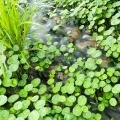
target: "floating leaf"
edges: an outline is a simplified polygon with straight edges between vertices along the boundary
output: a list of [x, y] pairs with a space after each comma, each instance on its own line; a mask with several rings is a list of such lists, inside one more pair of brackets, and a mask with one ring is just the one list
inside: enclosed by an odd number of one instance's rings
[[107, 84], [103, 89], [104, 92], [110, 92], [112, 88], [113, 87], [109, 84]]
[[13, 72], [17, 71], [19, 67], [19, 64], [15, 63], [16, 64], [12, 64], [9, 66], [9, 70]]
[[9, 58], [7, 62], [10, 66], [10, 64], [14, 64], [18, 63], [18, 55], [13, 55], [10, 57]]
[[37, 87], [40, 83], [42, 81], [38, 78], [34, 78], [36, 79], [33, 79], [31, 83], [33, 86], [33, 87]]
[[0, 106], [4, 105], [7, 101], [7, 97], [4, 95], [0, 95]]
[[48, 114], [50, 113], [51, 109], [48, 107], [44, 107], [39, 109], [39, 113], [42, 118]]
[[92, 115], [93, 114], [89, 111], [88, 111], [84, 113], [83, 112], [83, 117], [87, 119], [90, 119]]
[[109, 101], [110, 105], [112, 106], [116, 106], [117, 104], [117, 100], [115, 98], [111, 98]]
[[4, 55], [0, 55], [0, 64], [5, 63], [6, 59], [6, 56]]
[[59, 101], [59, 95], [57, 94], [52, 97], [52, 102], [53, 104], [57, 104]]
[[10, 103], [14, 103], [19, 97], [19, 95], [15, 94], [13, 95], [11, 95], [8, 99], [9, 104]]
[[116, 25], [120, 24], [120, 13], [116, 13], [112, 18], [111, 21], [111, 25]]
[[75, 70], [75, 67], [74, 66], [70, 66], [72, 67], [69, 67], [69, 70], [72, 74]]
[[19, 93], [20, 97], [24, 97], [22, 98], [27, 97], [28, 93], [26, 90], [22, 89], [21, 89]]
[[45, 57], [45, 51], [41, 50], [43, 51], [39, 51], [37, 54], [37, 56], [41, 59]]
[[14, 114], [10, 114], [8, 120], [16, 120], [16, 118]]
[[98, 105], [98, 110], [100, 111], [104, 111], [105, 107], [106, 106], [102, 103]]
[[30, 100], [23, 100], [22, 103], [22, 108], [23, 110], [27, 109], [30, 105]]
[[113, 3], [113, 7], [117, 7], [120, 6], [120, 1], [115, 2]]
[[96, 50], [95, 48], [89, 48], [91, 49], [87, 49], [89, 50], [86, 52], [94, 58], [100, 57], [102, 53], [100, 50]]
[[40, 96], [36, 95], [32, 97], [31, 101], [34, 102], [38, 101], [39, 97]]
[[80, 106], [84, 106], [87, 102], [87, 98], [83, 95], [82, 95], [78, 97], [78, 103]]
[[56, 113], [60, 113], [62, 110], [63, 109], [59, 106], [55, 105], [54, 104], [53, 109], [55, 112]]
[[52, 78], [48, 80], [47, 83], [48, 85], [52, 85], [54, 83], [54, 79]]
[[95, 60], [91, 58], [88, 58], [86, 62], [85, 63], [85, 67], [91, 70], [95, 70], [97, 68]]
[[24, 118], [23, 117], [20, 117], [16, 118], [16, 120], [24, 120]]
[[80, 116], [82, 114], [82, 110], [81, 106], [79, 106], [78, 104], [74, 106], [76, 107], [73, 108], [73, 114], [76, 116]]
[[15, 103], [13, 107], [14, 107], [15, 110], [19, 110], [22, 109], [23, 106], [21, 101], [19, 101]]
[[47, 89], [46, 85], [40, 85], [40, 90], [39, 88], [38, 94], [40, 94], [40, 95], [45, 93], [47, 90]]
[[114, 32], [115, 28], [113, 27], [112, 27], [108, 30], [104, 31], [104, 34], [105, 36], [110, 35]]
[[76, 97], [71, 95], [71, 96], [68, 97], [65, 103], [66, 106], [72, 106], [75, 101], [76, 101]]
[[34, 105], [36, 109], [39, 109], [45, 106], [45, 102], [46, 104], [45, 100], [39, 100], [35, 103], [34, 104]]
[[81, 75], [77, 75], [77, 80], [75, 82], [76, 85], [81, 86], [83, 83], [85, 79], [85, 75], [83, 74], [79, 74]]
[[120, 93], [120, 84], [117, 84], [113, 86], [112, 91], [114, 94]]
[[0, 113], [0, 120], [8, 120], [9, 115], [9, 111], [5, 110], [1, 110]]
[[28, 120], [38, 120], [40, 116], [38, 111], [37, 110], [33, 110], [32, 113], [31, 111], [28, 117]]
[[26, 119], [30, 113], [30, 111], [31, 110], [27, 109], [25, 110], [21, 113], [17, 116], [25, 119]]
[[71, 113], [70, 112], [70, 108], [69, 107], [65, 107], [62, 111], [62, 113], [63, 115]]
[[66, 97], [62, 95], [60, 97], [59, 95], [59, 100], [57, 101], [61, 102], [65, 102], [66, 101]]
[[32, 91], [33, 87], [33, 85], [31, 84], [29, 84], [25, 86], [24, 89], [26, 91]]

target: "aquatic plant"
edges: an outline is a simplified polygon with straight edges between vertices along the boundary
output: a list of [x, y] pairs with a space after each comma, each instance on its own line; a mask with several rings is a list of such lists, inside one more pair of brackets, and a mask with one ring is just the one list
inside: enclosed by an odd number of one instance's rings
[[[25, 24], [20, 21], [18, 23], [20, 22], [19, 30], [15, 31], [13, 26], [12, 26], [5, 30], [11, 30], [12, 34], [7, 31], [13, 39], [13, 45], [8, 37], [5, 31], [1, 30], [0, 34], [1, 38], [0, 45], [0, 120], [68, 120], [100, 120], [104, 118], [104, 115], [109, 117], [109, 119], [118, 119], [120, 115], [112, 109], [117, 109], [119, 106], [120, 80], [119, 57], [119, 44], [116, 43], [116, 37], [114, 40], [113, 34], [118, 34], [119, 36], [118, 26], [111, 28], [107, 31], [101, 26], [94, 36], [102, 40], [103, 36], [110, 36], [103, 40], [104, 44], [107, 48], [102, 46], [100, 42], [96, 40], [99, 45], [89, 45], [92, 37], [85, 32], [85, 36], [79, 36], [83, 34], [79, 31], [81, 34], [76, 37], [81, 48], [78, 47], [76, 41], [69, 41], [69, 33], [70, 27], [63, 26], [66, 24], [57, 23], [51, 26], [47, 26], [48, 30], [43, 36], [47, 33], [51, 34], [52, 37], [48, 37], [47, 36], [45, 40], [38, 36], [39, 39], [34, 38], [33, 34], [30, 31], [29, 34], [25, 33], [25, 36], [19, 36], [20, 38], [17, 39], [15, 32], [24, 32], [21, 28], [28, 24], [29, 19], [25, 19]], [[97, 4], [96, 1], [90, 2], [86, 0], [81, 3], [77, 0], [73, 1], [69, 0], [55, 0], [59, 6], [64, 4], [63, 8], [67, 8], [67, 15], [63, 16], [68, 18], [72, 15], [74, 16], [83, 11], [77, 10], [82, 6], [86, 8], [84, 2], [90, 8]], [[106, 2], [99, 0], [99, 4], [102, 5], [110, 3], [111, 10], [113, 6], [119, 6], [119, 2], [115, 2], [107, 0]], [[13, 1], [13, 8], [15, 9], [15, 13], [20, 17], [21, 13], [17, 8], [19, 8], [17, 5], [17, 1]], [[11, 1], [5, 2], [0, 2], [6, 9], [7, 6], [11, 8], [10, 11], [13, 9], [7, 3]], [[96, 23], [91, 27], [91, 32], [95, 30], [96, 27], [94, 25], [100, 26]], [[86, 22], [83, 24], [89, 27], [87, 19], [84, 18], [82, 19]], [[112, 25], [120, 23], [114, 21], [118, 15], [118, 13], [113, 20]], [[9, 18], [13, 17], [14, 13], [10, 16], [6, 12], [5, 16], [9, 16]], [[70, 9], [76, 7], [72, 12], [70, 15], [69, 11]], [[1, 25], [6, 22], [4, 18], [3, 23], [1, 20], [0, 23]], [[68, 32], [61, 35], [61, 31]], [[100, 7], [97, 12], [101, 14]], [[91, 12], [84, 15], [88, 17]], [[104, 32], [102, 36], [97, 34]], [[27, 13], [32, 12], [25, 8], [24, 9], [28, 10]], [[111, 55], [111, 50], [114, 54], [114, 56]], [[104, 18], [100, 23], [104, 23]], [[53, 33], [55, 34], [56, 38], [53, 37]], [[47, 13], [47, 19], [50, 19]], [[106, 28], [110, 27], [105, 24]], [[51, 10], [51, 6], [47, 12]], [[80, 18], [76, 16], [76, 18], [80, 20]], [[58, 24], [58, 28], [54, 29]], [[20, 41], [21, 37], [25, 37]], [[26, 34], [28, 38], [25, 39]], [[4, 10], [8, 12], [8, 9]], [[65, 13], [62, 9], [62, 13]], [[37, 25], [36, 23], [32, 27]], [[35, 29], [39, 31], [39, 28]], [[18, 19], [16, 17], [16, 22]], [[97, 22], [97, 19], [94, 20]]]
[[[105, 51], [107, 57], [112, 57], [118, 59], [119, 59], [120, 51], [119, 53], [120, 45], [119, 47], [120, 41], [119, 43], [120, 36], [119, 38], [120, 31], [119, 33], [120, 21], [120, 15], [119, 11], [120, 5], [120, 0], [114, 1], [106, 0], [108, 1], [98, 0], [99, 1], [93, 0], [92, 2], [88, 0], [81, 1], [77, 0], [72, 1], [70, 0], [55, 0], [56, 4], [58, 7], [62, 7], [63, 10], [61, 12], [62, 16], [67, 19], [73, 18], [73, 17], [78, 19], [79, 21], [79, 25], [81, 30], [83, 30], [87, 28], [88, 33], [90, 33], [94, 38], [97, 42], [99, 47], [100, 48]], [[104, 12], [105, 11], [107, 12]]]

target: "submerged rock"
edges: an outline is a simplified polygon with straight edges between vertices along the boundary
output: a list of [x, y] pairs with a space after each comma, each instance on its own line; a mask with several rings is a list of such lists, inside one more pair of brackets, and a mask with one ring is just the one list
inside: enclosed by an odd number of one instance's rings
[[96, 41], [94, 40], [86, 41], [82, 41], [78, 39], [78, 41], [77, 39], [75, 43], [76, 45], [80, 50], [81, 51], [85, 51], [90, 47], [95, 47], [96, 45]]
[[83, 40], [91, 40], [93, 38], [91, 36], [87, 34], [83, 34], [82, 39]]
[[67, 45], [69, 43], [67, 37], [64, 37], [60, 40], [60, 44], [63, 45]]
[[80, 38], [81, 33], [78, 27], [74, 27], [70, 29], [72, 30], [70, 31], [69, 31], [68, 35], [70, 43], [71, 42], [73, 42]]

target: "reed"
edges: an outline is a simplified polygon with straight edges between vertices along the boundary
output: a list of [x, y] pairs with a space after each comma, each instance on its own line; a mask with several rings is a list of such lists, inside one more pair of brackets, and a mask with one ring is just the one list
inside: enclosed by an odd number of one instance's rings
[[19, 1], [17, 0], [0, 0], [0, 41], [2, 41], [6, 46], [6, 47], [10, 48], [14, 46], [14, 45], [18, 45], [21, 49], [23, 46], [23, 41], [24, 41], [27, 34], [31, 25], [32, 14], [33, 12], [33, 8], [29, 7], [23, 8], [20, 6], [19, 5]]

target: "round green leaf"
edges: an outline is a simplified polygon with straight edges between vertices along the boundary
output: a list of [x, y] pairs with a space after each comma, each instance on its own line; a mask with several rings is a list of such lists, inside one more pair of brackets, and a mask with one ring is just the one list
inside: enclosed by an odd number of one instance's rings
[[33, 87], [33, 85], [31, 84], [29, 84], [25, 86], [24, 89], [26, 91], [32, 91]]
[[11, 95], [8, 99], [9, 104], [10, 103], [14, 103], [19, 97], [19, 95], [15, 94], [13, 95]]
[[40, 95], [45, 93], [47, 90], [47, 89], [46, 85], [40, 85], [40, 90], [39, 88], [38, 94], [40, 94]]
[[83, 113], [82, 112], [81, 106], [79, 106], [78, 104], [74, 106], [76, 107], [73, 108], [73, 113], [75, 116], [79, 116]]
[[26, 119], [30, 113], [30, 111], [31, 110], [27, 109], [25, 110], [17, 116], [19, 117], [23, 117], [22, 118]]
[[22, 109], [23, 106], [21, 101], [19, 101], [15, 103], [13, 107], [14, 107], [15, 110], [19, 110]]
[[28, 120], [38, 120], [40, 116], [38, 111], [37, 110], [33, 110], [32, 113], [31, 111], [28, 117]]
[[117, 85], [113, 86], [112, 90], [113, 94], [114, 92], [115, 94], [120, 93], [120, 84], [115, 84]]
[[82, 95], [78, 97], [78, 103], [80, 106], [84, 106], [87, 102], [87, 98], [83, 95]]
[[7, 97], [4, 95], [0, 95], [0, 106], [4, 105], [7, 101]]
[[86, 62], [85, 63], [85, 68], [92, 70], [95, 70], [97, 68], [95, 60], [92, 58], [88, 58]]
[[104, 92], [110, 92], [112, 88], [113, 87], [109, 84], [107, 84], [103, 89]]
[[34, 104], [35, 108], [38, 109], [39, 109], [45, 106], [45, 100], [39, 100], [35, 103]]
[[110, 105], [112, 106], [116, 106], [117, 104], [117, 100], [115, 98], [111, 98], [109, 101]]
[[34, 78], [36, 79], [33, 79], [31, 83], [33, 86], [33, 87], [37, 87], [40, 83], [42, 81], [38, 78]]
[[104, 111], [105, 107], [103, 103], [102, 103], [98, 105], [98, 110], [100, 111]]
[[9, 112], [6, 110], [0, 110], [0, 120], [8, 120], [9, 116]]

